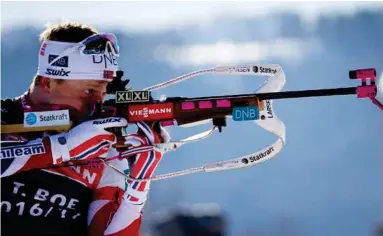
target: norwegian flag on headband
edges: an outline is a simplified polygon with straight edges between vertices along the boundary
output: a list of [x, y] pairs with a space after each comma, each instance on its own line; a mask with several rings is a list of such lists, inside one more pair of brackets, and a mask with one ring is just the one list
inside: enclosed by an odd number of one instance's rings
[[113, 71], [109, 70], [104, 70], [104, 71], [103, 75], [104, 79], [108, 79], [112, 80], [113, 78]]
[[40, 50], [40, 55], [43, 56], [44, 56], [46, 47], [48, 45], [45, 43], [43, 43]]

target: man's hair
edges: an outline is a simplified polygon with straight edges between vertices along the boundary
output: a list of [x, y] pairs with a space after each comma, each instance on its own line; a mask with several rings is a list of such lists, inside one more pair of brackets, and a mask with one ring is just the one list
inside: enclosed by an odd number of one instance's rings
[[[48, 25], [46, 29], [42, 32], [39, 37], [41, 42], [45, 40], [65, 42], [74, 43], [80, 42], [86, 38], [99, 32], [97, 30], [87, 25], [75, 22], [69, 22], [67, 23], [62, 23], [54, 25]], [[41, 81], [42, 76], [36, 75], [33, 80], [32, 84], [35, 86], [39, 86]], [[55, 79], [58, 83], [62, 83], [64, 81], [59, 79]]]

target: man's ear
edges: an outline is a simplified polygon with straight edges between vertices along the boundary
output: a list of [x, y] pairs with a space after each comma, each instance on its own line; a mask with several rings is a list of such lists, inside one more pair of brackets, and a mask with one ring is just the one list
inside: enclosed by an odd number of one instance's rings
[[40, 83], [40, 87], [44, 92], [49, 93], [51, 88], [51, 82], [50, 78], [45, 77], [41, 77]]

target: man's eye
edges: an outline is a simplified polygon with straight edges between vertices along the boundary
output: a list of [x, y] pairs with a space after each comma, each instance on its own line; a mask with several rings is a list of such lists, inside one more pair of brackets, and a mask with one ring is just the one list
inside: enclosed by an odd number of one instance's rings
[[93, 95], [96, 91], [93, 89], [86, 89], [85, 92], [86, 93], [90, 95]]

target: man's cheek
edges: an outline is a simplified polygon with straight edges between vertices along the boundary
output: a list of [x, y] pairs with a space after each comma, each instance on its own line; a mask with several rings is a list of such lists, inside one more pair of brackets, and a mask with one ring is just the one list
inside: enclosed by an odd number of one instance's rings
[[85, 98], [79, 97], [68, 97], [67, 100], [67, 105], [71, 106], [77, 110], [81, 111], [85, 109], [86, 109], [86, 103], [87, 103]]

